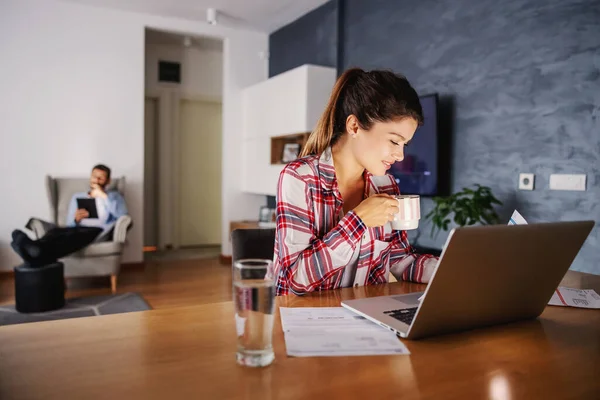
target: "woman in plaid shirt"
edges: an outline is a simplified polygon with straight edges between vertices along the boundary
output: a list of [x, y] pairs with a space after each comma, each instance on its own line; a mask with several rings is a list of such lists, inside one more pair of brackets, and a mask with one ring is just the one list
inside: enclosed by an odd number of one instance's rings
[[404, 158], [404, 148], [411, 140], [419, 124], [424, 121], [418, 96], [405, 77], [388, 71], [349, 69], [338, 78], [324, 112], [302, 151], [301, 158], [287, 164], [281, 173], [278, 184], [276, 242], [272, 275], [276, 281], [276, 295], [303, 294], [311, 291], [388, 282], [390, 272], [395, 278], [419, 282], [428, 282], [437, 264], [437, 258], [429, 255], [416, 254], [408, 242], [406, 232], [393, 230], [389, 222], [398, 211], [398, 205], [392, 196], [400, 193], [394, 178], [386, 173], [392, 164]]

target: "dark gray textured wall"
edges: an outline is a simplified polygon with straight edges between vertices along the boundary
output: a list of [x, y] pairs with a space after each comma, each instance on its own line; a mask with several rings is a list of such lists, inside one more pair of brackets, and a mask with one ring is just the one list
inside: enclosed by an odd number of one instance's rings
[[[340, 15], [339, 70], [354, 66], [366, 68], [389, 68], [405, 74], [419, 93], [437, 92], [444, 98], [451, 99], [453, 119], [452, 187], [454, 191], [476, 183], [488, 185], [505, 204], [501, 212], [504, 221], [516, 207], [530, 222], [590, 219], [600, 222], [600, 1], [514, 0], [499, 2], [495, 0], [459, 0], [449, 1], [345, 0]], [[600, 274], [600, 230], [596, 226], [573, 265], [573, 269]], [[587, 192], [549, 191], [548, 182], [551, 173], [587, 173]], [[536, 173], [535, 191], [517, 191], [519, 171]], [[427, 224], [423, 224], [418, 244], [441, 247], [447, 235], [441, 234], [436, 241], [430, 238]], [[431, 208], [431, 200], [423, 199], [424, 214]], [[306, 63], [300, 58], [308, 49], [298, 52], [297, 65]], [[278, 57], [278, 52], [271, 49], [271, 60]], [[560, 251], [560, 237], [556, 248], [550, 251]], [[318, 51], [334, 52], [330, 48]]]
[[269, 78], [304, 64], [311, 64], [332, 67], [337, 67], [338, 32], [338, 0], [333, 0], [314, 10], [286, 26], [272, 33], [269, 38], [269, 51], [270, 55], [269, 62]]

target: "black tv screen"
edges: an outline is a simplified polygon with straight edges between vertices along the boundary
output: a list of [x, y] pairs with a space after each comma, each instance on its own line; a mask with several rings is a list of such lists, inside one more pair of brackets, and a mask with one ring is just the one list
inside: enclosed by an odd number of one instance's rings
[[445, 165], [447, 157], [444, 153], [445, 149], [439, 147], [444, 141], [439, 137], [441, 133], [438, 125], [438, 98], [437, 94], [419, 97], [424, 115], [424, 122], [422, 126], [418, 127], [413, 138], [404, 150], [404, 160], [393, 164], [388, 173], [394, 176], [402, 194], [412, 194], [424, 196], [432, 196], [443, 195], [448, 182], [443, 170], [448, 170], [449, 165]]

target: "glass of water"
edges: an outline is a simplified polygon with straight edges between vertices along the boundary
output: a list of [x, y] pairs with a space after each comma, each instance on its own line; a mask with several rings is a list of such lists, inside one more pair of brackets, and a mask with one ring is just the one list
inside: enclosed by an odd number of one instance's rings
[[237, 362], [241, 365], [259, 367], [270, 365], [274, 359], [274, 354], [272, 346], [272, 341], [275, 295], [274, 280], [268, 278], [268, 272], [272, 266], [272, 261], [265, 259], [242, 259], [233, 263], [233, 294], [235, 305], [235, 319], [237, 335]]

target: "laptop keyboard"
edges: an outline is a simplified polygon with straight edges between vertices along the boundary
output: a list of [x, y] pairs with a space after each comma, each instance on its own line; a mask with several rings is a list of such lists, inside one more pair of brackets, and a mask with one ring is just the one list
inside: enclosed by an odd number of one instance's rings
[[412, 323], [418, 307], [413, 307], [415, 308], [411, 308], [395, 310], [385, 311], [384, 314], [388, 315], [408, 325]]

